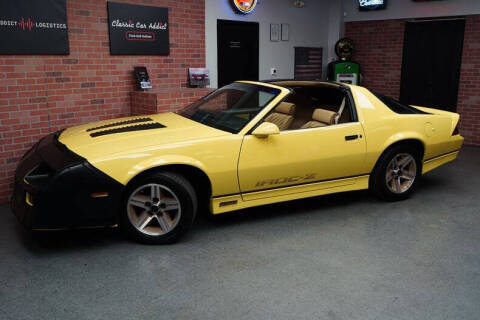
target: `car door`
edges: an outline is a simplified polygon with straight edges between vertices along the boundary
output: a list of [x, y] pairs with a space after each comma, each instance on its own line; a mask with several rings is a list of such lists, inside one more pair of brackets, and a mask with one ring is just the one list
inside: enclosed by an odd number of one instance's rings
[[[296, 193], [295, 188], [281, 188], [289, 186], [312, 184], [312, 188], [326, 188], [325, 184], [314, 184], [318, 182], [356, 176], [364, 174], [363, 169], [366, 147], [362, 126], [359, 122], [348, 123], [316, 128], [283, 131], [276, 135], [272, 135], [265, 138], [259, 138], [249, 134], [244, 137], [239, 158], [238, 171], [240, 189], [244, 200], [251, 200], [278, 195]], [[339, 181], [339, 185], [354, 183], [348, 180]], [[274, 195], [267, 192], [255, 193], [262, 190], [274, 190]]]

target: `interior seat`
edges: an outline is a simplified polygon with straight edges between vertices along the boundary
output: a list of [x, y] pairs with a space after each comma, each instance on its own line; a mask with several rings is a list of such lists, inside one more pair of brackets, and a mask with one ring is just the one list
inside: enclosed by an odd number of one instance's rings
[[338, 105], [322, 103], [318, 105], [317, 105], [315, 109], [322, 109], [328, 111], [337, 112], [339, 110], [339, 106]]
[[273, 123], [279, 127], [280, 131], [288, 129], [293, 121], [294, 120], [295, 110], [296, 109], [295, 104], [286, 102], [281, 102], [275, 109], [273, 113], [269, 114], [265, 119], [265, 122], [269, 122]]
[[335, 124], [335, 120], [337, 116], [337, 113], [335, 112], [322, 109], [315, 109], [315, 110], [312, 115], [312, 120], [308, 122], [301, 127], [302, 129], [328, 126], [334, 124]]
[[[294, 119], [292, 123], [289, 128], [289, 130], [295, 130], [301, 128], [302, 125], [311, 120], [312, 113], [313, 109], [312, 99], [308, 91], [304, 90], [306, 88], [298, 87], [293, 88], [294, 92], [293, 96], [289, 96], [286, 101], [295, 104], [295, 112]], [[293, 100], [287, 100], [291, 98]]]

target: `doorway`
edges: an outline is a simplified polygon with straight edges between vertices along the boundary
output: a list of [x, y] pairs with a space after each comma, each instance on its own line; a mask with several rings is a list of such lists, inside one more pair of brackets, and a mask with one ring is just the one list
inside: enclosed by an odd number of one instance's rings
[[465, 19], [454, 19], [450, 20], [437, 20], [406, 22], [403, 57], [400, 96], [400, 101], [406, 104], [437, 108], [449, 111], [456, 111], [464, 35], [465, 25]]
[[217, 54], [218, 76], [218, 88], [227, 85], [237, 80], [248, 80], [259, 81], [259, 24], [254, 22], [247, 22], [224, 20], [217, 20]]

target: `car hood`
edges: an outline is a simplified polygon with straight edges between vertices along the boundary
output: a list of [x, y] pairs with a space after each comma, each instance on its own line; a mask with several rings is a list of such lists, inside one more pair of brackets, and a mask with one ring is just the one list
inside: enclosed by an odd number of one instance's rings
[[209, 127], [181, 116], [174, 113], [164, 113], [152, 115], [122, 118], [81, 125], [64, 130], [59, 137], [59, 141], [72, 151], [89, 160], [100, 158], [117, 154], [123, 154], [148, 148], [167, 145], [179, 142], [192, 141], [232, 134], [230, 133]]

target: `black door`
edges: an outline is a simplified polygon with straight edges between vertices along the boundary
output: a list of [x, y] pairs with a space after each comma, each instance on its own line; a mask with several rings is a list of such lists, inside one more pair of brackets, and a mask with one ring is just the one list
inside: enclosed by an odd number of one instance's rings
[[465, 20], [459, 19], [455, 20], [406, 22], [403, 57], [400, 99], [403, 103], [407, 104], [437, 108], [450, 111], [456, 111], [464, 34]]
[[220, 87], [229, 84], [234, 81], [239, 80], [258, 80], [259, 74], [259, 24], [252, 22], [244, 22], [224, 20], [217, 20], [218, 75], [218, 86]]

